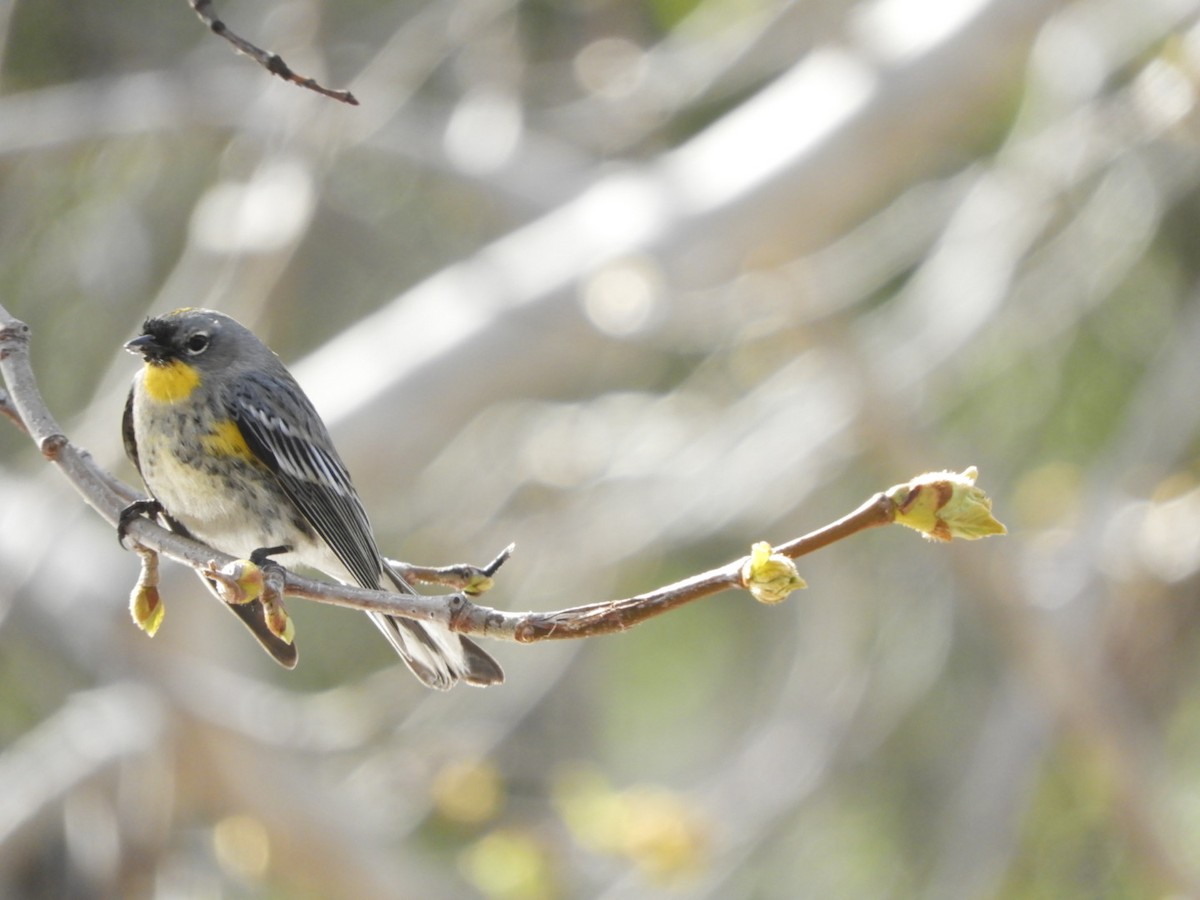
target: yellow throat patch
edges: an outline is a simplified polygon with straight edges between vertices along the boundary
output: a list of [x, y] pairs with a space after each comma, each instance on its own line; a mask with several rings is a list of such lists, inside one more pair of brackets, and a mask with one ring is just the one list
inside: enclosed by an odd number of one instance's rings
[[143, 385], [150, 398], [161, 403], [174, 403], [187, 399], [200, 383], [200, 376], [196, 368], [176, 359], [164, 365], [146, 364], [143, 376]]

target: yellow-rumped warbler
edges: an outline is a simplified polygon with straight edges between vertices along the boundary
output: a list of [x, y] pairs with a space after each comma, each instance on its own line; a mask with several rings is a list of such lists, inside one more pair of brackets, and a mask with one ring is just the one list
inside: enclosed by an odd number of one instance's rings
[[[171, 526], [239, 559], [269, 547], [287, 551], [269, 554], [283, 565], [306, 565], [341, 581], [379, 590], [383, 575], [402, 593], [413, 589], [381, 559], [366, 513], [325, 426], [306, 395], [276, 355], [250, 331], [224, 313], [188, 308], [145, 320], [142, 335], [124, 345], [146, 362], [134, 380], [125, 409], [123, 431], [126, 451]], [[373, 613], [368, 614], [418, 678], [432, 688], [447, 689], [459, 680], [487, 686], [504, 680], [500, 666], [474, 642], [440, 625]], [[260, 603], [231, 605], [271, 655], [288, 668], [296, 663], [296, 650], [267, 629]]]

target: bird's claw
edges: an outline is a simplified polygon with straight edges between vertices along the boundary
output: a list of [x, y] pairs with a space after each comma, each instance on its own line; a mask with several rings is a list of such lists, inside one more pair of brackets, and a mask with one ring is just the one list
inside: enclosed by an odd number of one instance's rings
[[163, 510], [163, 506], [155, 499], [141, 499], [133, 502], [126, 506], [119, 514], [116, 528], [118, 540], [121, 546], [124, 547], [129, 528], [134, 521], [140, 518], [147, 518], [153, 521]]

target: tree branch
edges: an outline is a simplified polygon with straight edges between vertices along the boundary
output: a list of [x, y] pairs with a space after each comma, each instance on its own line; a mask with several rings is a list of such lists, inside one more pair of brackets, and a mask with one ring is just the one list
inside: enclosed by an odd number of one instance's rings
[[272, 74], [301, 87], [350, 105], [358, 105], [359, 102], [350, 91], [329, 89], [320, 84], [314, 79], [301, 76], [292, 70], [278, 54], [264, 50], [232, 31], [216, 14], [213, 8], [212, 0], [189, 0], [190, 5], [199, 17], [211, 31], [229, 42], [240, 52], [250, 57]]
[[[630, 597], [547, 612], [509, 612], [474, 604], [468, 595], [486, 591], [497, 568], [509, 557], [510, 546], [486, 567], [454, 566], [441, 569], [404, 567], [414, 578], [463, 588], [459, 592], [435, 596], [377, 591], [313, 580], [283, 569], [283, 595], [344, 607], [442, 623], [461, 633], [517, 642], [579, 638], [624, 631], [637, 624], [701, 598], [730, 589], [745, 588], [763, 602], [775, 603], [802, 583], [790, 561], [864, 530], [898, 521], [935, 538], [975, 537], [981, 501], [990, 515], [990, 502], [974, 485], [973, 469], [961, 476], [937, 472], [877, 494], [852, 513], [823, 528], [773, 549], [760, 544], [751, 555], [649, 592]], [[0, 395], [0, 409], [26, 431], [44, 455], [60, 469], [86, 502], [115, 528], [122, 510], [140, 494], [96, 464], [89, 453], [68, 441], [42, 400], [29, 360], [30, 329], [0, 306], [0, 371], [9, 393]], [[147, 554], [161, 554], [211, 578], [213, 570], [239, 561], [203, 543], [175, 533], [144, 517], [130, 520], [127, 530], [144, 562], [140, 589], [156, 584]], [[943, 517], [966, 505], [971, 516], [964, 525]], [[989, 533], [1001, 533], [1004, 526], [996, 525]]]

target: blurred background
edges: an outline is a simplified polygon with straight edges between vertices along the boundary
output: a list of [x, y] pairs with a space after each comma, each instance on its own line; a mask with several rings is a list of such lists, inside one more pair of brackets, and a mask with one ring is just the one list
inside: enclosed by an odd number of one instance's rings
[[138, 562], [16, 429], [0, 422], [0, 896], [16, 898], [1124, 898], [1200, 896], [1200, 253], [1197, 0], [648, 0], [226, 1], [216, 9], [232, 28], [363, 104], [349, 108], [273, 78], [205, 29], [183, 0], [10, 0], [0, 8], [0, 303], [33, 327], [33, 361], [49, 404], [71, 437], [130, 482], [117, 427], [136, 360], [119, 350], [147, 314], [189, 305], [219, 307], [254, 328], [290, 365], [330, 424], [389, 555], [428, 565], [486, 561], [512, 540], [518, 547], [487, 603], [540, 611], [645, 591], [820, 527], [880, 490], [929, 469], [978, 467], [1009, 537], [936, 546], [903, 529], [877, 529], [800, 561], [810, 589], [773, 608], [729, 592], [617, 636], [577, 642], [487, 645], [508, 672], [504, 687], [436, 695], [419, 687], [362, 615], [293, 601], [301, 666], [280, 670], [187, 571], [164, 566], [165, 624], [149, 641], [126, 611]]

